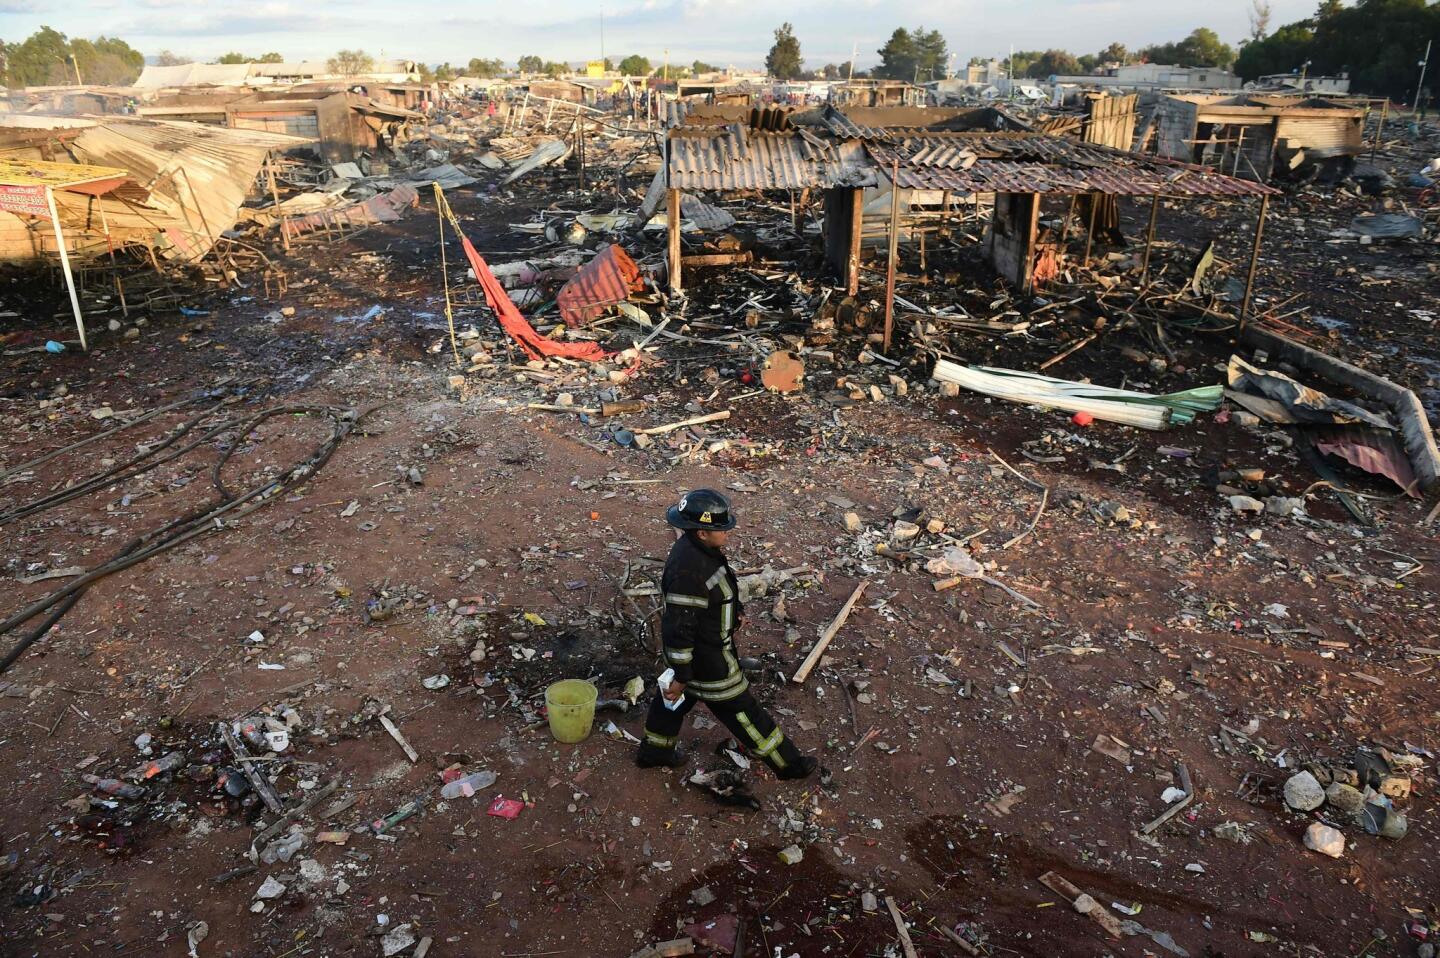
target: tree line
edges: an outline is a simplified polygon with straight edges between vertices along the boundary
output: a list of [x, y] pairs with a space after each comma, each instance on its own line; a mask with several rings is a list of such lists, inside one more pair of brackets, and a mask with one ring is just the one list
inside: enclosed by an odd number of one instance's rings
[[1236, 72], [1247, 81], [1269, 74], [1304, 72], [1308, 75], [1334, 75], [1344, 72], [1350, 75], [1352, 90], [1406, 100], [1415, 94], [1421, 60], [1429, 40], [1440, 50], [1440, 2], [1428, 3], [1423, 0], [1361, 0], [1347, 8], [1338, 0], [1323, 0], [1312, 16], [1277, 28], [1274, 32], [1254, 38], [1242, 47], [1236, 61]]
[[43, 26], [24, 41], [16, 43], [0, 42], [0, 84], [7, 87], [55, 85], [78, 83], [122, 86], [134, 82], [144, 65], [144, 56], [123, 40], [101, 36], [93, 41], [81, 38], [72, 39], [48, 26]]

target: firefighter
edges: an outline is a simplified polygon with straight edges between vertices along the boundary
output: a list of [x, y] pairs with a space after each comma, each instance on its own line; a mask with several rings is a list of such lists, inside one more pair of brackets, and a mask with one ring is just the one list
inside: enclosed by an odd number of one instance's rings
[[677, 766], [683, 761], [676, 744], [686, 715], [700, 700], [753, 755], [766, 761], [781, 779], [802, 779], [817, 769], [817, 759], [801, 754], [749, 691], [749, 684], [740, 666], [733, 635], [744, 619], [737, 580], [722, 550], [737, 521], [726, 498], [715, 490], [699, 489], [685, 495], [667, 511], [667, 523], [682, 531], [670, 552], [662, 578], [664, 601], [662, 632], [665, 660], [674, 673], [674, 682], [652, 700], [636, 762], [642, 767]]

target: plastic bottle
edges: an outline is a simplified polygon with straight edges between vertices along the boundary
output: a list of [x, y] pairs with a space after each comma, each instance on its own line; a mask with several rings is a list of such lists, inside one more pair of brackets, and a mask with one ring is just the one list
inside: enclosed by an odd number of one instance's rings
[[92, 785], [97, 792], [128, 799], [138, 799], [144, 797], [145, 789], [139, 786], [127, 784], [117, 779], [103, 778], [85, 773], [83, 780]]
[[253, 747], [263, 750], [268, 750], [268, 744], [259, 722], [252, 719], [238, 724], [238, 730], [242, 738]]
[[487, 770], [473, 773], [448, 783], [444, 785], [441, 791], [442, 798], [449, 800], [461, 797], [471, 797], [478, 791], [493, 785], [497, 779], [496, 773]]
[[140, 777], [147, 780], [160, 774], [176, 770], [185, 764], [185, 758], [183, 752], [173, 751], [154, 761], [145, 764]]

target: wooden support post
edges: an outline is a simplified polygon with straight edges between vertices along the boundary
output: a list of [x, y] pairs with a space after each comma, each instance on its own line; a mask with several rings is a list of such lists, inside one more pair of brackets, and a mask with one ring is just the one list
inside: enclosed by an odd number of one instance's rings
[[1090, 262], [1095, 225], [1098, 214], [1094, 198], [1097, 194], [1087, 194], [1086, 215], [1088, 225], [1085, 249], [1082, 266], [1088, 267]]
[[[267, 153], [265, 162], [268, 184], [274, 204], [278, 207], [280, 201], [278, 195], [278, 189], [273, 166], [273, 155]], [[280, 218], [280, 227], [283, 249], [289, 251], [291, 247], [285, 220], [282, 214]]]
[[848, 295], [853, 297], [859, 294], [860, 258], [861, 257], [864, 197], [862, 189], [851, 189], [850, 194], [850, 207], [848, 248], [845, 268]]
[[1383, 129], [1388, 116], [1389, 99], [1387, 95], [1382, 106], [1382, 113], [1371, 150], [1371, 162], [1375, 160], [1376, 153], [1380, 144], [1383, 134]]
[[681, 270], [682, 266], [680, 234], [681, 199], [680, 190], [670, 188], [667, 192], [667, 238], [668, 260], [668, 290], [673, 294], [682, 292]]
[[1062, 222], [1062, 228], [1058, 246], [1063, 252], [1068, 236], [1069, 227], [1074, 215], [1075, 208], [1078, 198], [1078, 194], [1072, 194], [1069, 206]]
[[1258, 264], [1258, 257], [1261, 245], [1265, 220], [1268, 210], [1269, 194], [1262, 196], [1260, 210], [1257, 219], [1251, 256], [1247, 274], [1244, 296], [1240, 312], [1237, 337], [1243, 335], [1248, 320], [1252, 300], [1253, 286]]
[[585, 125], [583, 119], [577, 114], [578, 175], [578, 187], [583, 191], [586, 187], [586, 148]]
[[102, 225], [102, 229], [106, 238], [109, 257], [111, 263], [112, 281], [121, 305], [122, 316], [128, 318], [128, 305], [125, 298], [124, 288], [120, 278], [113, 240], [110, 233], [103, 203], [97, 203]]
[[571, 130], [567, 133], [567, 139], [573, 155], [576, 161], [576, 168], [577, 172], [576, 189], [582, 188], [583, 180], [583, 158], [580, 137], [579, 119], [577, 115], [572, 122]]
[[1148, 278], [1148, 272], [1161, 198], [1161, 195], [1157, 193], [1153, 198], [1151, 211], [1146, 236], [1146, 243], [1143, 258], [1141, 280], [1142, 285]]
[[67, 287], [82, 350], [88, 351], [87, 336], [66, 248], [61, 222], [59, 218], [52, 187], [45, 187], [45, 193], [49, 215], [51, 220], [64, 279]]
[[888, 355], [890, 349], [893, 330], [894, 304], [898, 242], [899, 193], [898, 181], [898, 158], [893, 162], [891, 174], [891, 190], [892, 196], [890, 216], [887, 267], [886, 292], [882, 352]]

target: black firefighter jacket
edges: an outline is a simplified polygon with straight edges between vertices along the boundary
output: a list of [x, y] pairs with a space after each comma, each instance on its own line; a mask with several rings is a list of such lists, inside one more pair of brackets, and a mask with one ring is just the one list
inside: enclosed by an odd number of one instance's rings
[[699, 542], [692, 532], [686, 532], [675, 542], [667, 561], [661, 581], [665, 602], [661, 625], [665, 659], [675, 672], [675, 678], [703, 701], [720, 702], [736, 698], [749, 688], [740, 667], [733, 636], [743, 614], [736, 577], [722, 553]]

